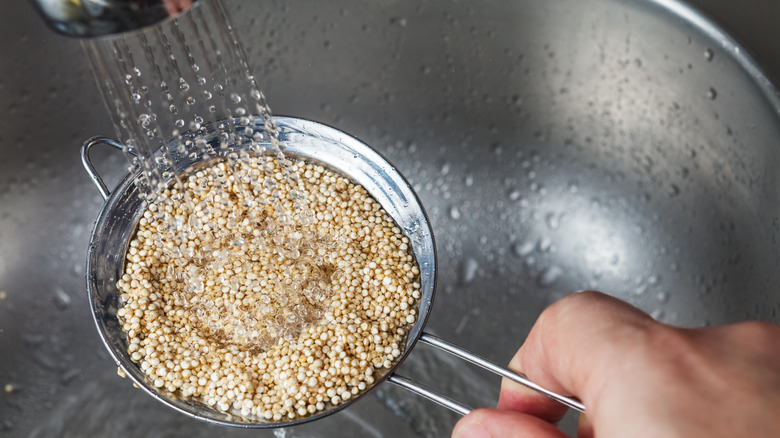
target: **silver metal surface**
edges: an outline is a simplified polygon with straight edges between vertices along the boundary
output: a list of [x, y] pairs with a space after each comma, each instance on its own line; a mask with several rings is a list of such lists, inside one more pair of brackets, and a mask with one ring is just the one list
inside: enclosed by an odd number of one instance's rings
[[[751, 59], [776, 79], [780, 76], [780, 29], [773, 18], [780, 15], [780, 3], [755, 0], [690, 0], [720, 24], [715, 26], [695, 12], [650, 0], [527, 0], [468, 2], [424, 2], [395, 0], [318, 2], [291, 0], [283, 2], [227, 0], [258, 81], [274, 111], [320, 121], [354, 134], [388, 158], [408, 179], [425, 206], [435, 233], [438, 252], [437, 301], [425, 329], [500, 365], [509, 362], [540, 312], [552, 301], [574, 290], [597, 288], [635, 304], [664, 322], [689, 326], [759, 319], [779, 322], [780, 210], [780, 119], [775, 91]], [[5, 9], [0, 39], [0, 291], [0, 389], [0, 431], [2, 437], [272, 437], [274, 432], [220, 427], [199, 422], [163, 406], [116, 375], [114, 363], [96, 334], [84, 288], [85, 260], [91, 228], [104, 202], [83, 170], [76, 149], [88, 136], [115, 135], [78, 41], [53, 35], [27, 1]], [[340, 436], [447, 436], [459, 416], [392, 385], [381, 385], [349, 408], [316, 422], [276, 431], [290, 438]], [[491, 406], [498, 396], [499, 379], [435, 349], [419, 344], [398, 371], [471, 406]], [[109, 148], [92, 148], [92, 161], [110, 188], [127, 172], [124, 157]], [[577, 419], [568, 418], [563, 427], [573, 433]]]
[[49, 26], [54, 30], [64, 35], [74, 37], [98, 37], [117, 34], [135, 30], [172, 18], [192, 7], [198, 0], [77, 0], [32, 0], [33, 4]]
[[585, 412], [585, 406], [578, 400], [574, 398], [561, 395], [546, 389], [531, 381], [525, 376], [503, 367], [497, 365], [471, 352], [435, 336], [425, 333], [423, 333], [419, 341], [433, 346], [477, 365], [487, 370], [525, 386], [565, 405], [580, 412]]
[[460, 415], [466, 415], [473, 410], [461, 403], [439, 394], [422, 385], [419, 384], [407, 378], [393, 374], [388, 377], [387, 381], [395, 384], [407, 390], [419, 395], [444, 407], [447, 408]]
[[107, 200], [110, 195], [110, 192], [103, 181], [99, 174], [93, 166], [90, 156], [90, 152], [93, 147], [102, 144], [110, 146], [121, 151], [123, 147], [121, 143], [116, 140], [106, 137], [93, 137], [83, 143], [80, 153], [81, 161], [89, 177], [95, 185], [103, 199]]

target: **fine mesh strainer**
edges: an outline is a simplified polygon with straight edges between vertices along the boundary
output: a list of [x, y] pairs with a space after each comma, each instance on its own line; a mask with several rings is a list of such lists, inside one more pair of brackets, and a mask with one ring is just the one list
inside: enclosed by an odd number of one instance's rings
[[[111, 193], [90, 162], [89, 153], [93, 145], [104, 144], [120, 149], [122, 144], [109, 138], [95, 137], [84, 143], [81, 150], [82, 161], [89, 175], [106, 201], [95, 224], [88, 251], [87, 264], [87, 287], [93, 317], [102, 340], [117, 364], [133, 382], [153, 397], [171, 408], [197, 419], [216, 424], [252, 428], [286, 427], [318, 419], [342, 409], [364, 396], [377, 385], [387, 380], [464, 415], [472, 410], [456, 401], [438, 394], [406, 378], [394, 373], [418, 341], [429, 344], [542, 393], [576, 410], [584, 411], [584, 407], [578, 400], [552, 393], [531, 382], [523, 376], [492, 363], [454, 345], [423, 331], [432, 306], [436, 284], [436, 252], [430, 223], [418, 198], [408, 183], [389, 162], [368, 146], [343, 132], [316, 122], [294, 118], [281, 117], [276, 119], [279, 129], [278, 135], [286, 156], [319, 164], [334, 170], [361, 185], [381, 204], [410, 240], [412, 249], [420, 268], [421, 296], [418, 306], [418, 319], [409, 334], [404, 352], [387, 373], [359, 396], [309, 416], [289, 421], [273, 422], [248, 419], [218, 411], [204, 404], [192, 400], [170, 397], [162, 393], [147, 381], [143, 372], [129, 357], [127, 340], [116, 315], [120, 304], [116, 282], [123, 272], [126, 249], [143, 212], [141, 189], [136, 185], [140, 174], [128, 174]], [[214, 157], [192, 159], [178, 152], [173, 142], [165, 146], [172, 162], [171, 174], [178, 175]], [[215, 145], [218, 132], [213, 124], [206, 127], [205, 139]], [[264, 132], [263, 125], [254, 126], [254, 132]]]

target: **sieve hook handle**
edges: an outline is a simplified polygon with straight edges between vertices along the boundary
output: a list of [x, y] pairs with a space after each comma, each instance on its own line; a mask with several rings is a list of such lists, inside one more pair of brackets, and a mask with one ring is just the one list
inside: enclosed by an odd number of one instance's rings
[[101, 177], [97, 172], [89, 156], [90, 151], [95, 145], [103, 144], [122, 150], [123, 146], [120, 142], [114, 139], [106, 137], [96, 136], [85, 141], [82, 145], [80, 152], [82, 164], [91, 180], [97, 187], [103, 199], [107, 200], [110, 195], [110, 192], [103, 181]]
[[[578, 399], [561, 395], [546, 389], [532, 382], [525, 376], [489, 361], [469, 351], [433, 335], [424, 332], [419, 340], [423, 342], [481, 367], [496, 374], [523, 385], [548, 397], [568, 407], [585, 413], [585, 406]], [[472, 409], [454, 400], [436, 393], [428, 388], [418, 384], [404, 377], [394, 374], [388, 378], [389, 381], [456, 412], [462, 415], [468, 414]]]

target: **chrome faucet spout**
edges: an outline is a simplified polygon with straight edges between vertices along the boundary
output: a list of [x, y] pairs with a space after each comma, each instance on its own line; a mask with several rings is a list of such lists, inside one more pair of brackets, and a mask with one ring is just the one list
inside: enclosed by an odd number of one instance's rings
[[99, 37], [118, 34], [142, 28], [176, 16], [190, 8], [201, 0], [31, 0], [49, 26], [56, 31], [67, 36], [83, 38]]

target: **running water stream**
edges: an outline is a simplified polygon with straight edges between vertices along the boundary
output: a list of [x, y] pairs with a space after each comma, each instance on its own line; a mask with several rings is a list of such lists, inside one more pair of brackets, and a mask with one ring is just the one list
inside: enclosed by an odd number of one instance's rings
[[[229, 197], [237, 195], [241, 203], [233, 213], [232, 224], [248, 221], [255, 225], [256, 239], [271, 239], [279, 245], [274, 250], [279, 258], [309, 253], [316, 249], [329, 250], [327, 241], [302, 232], [301, 227], [311, 223], [313, 214], [300, 193], [299, 177], [292, 162], [285, 157], [277, 135], [278, 129], [264, 96], [251, 72], [237, 34], [221, 1], [202, 2], [176, 19], [132, 33], [98, 39], [84, 40], [83, 44], [129, 164], [144, 202], [143, 224], [154, 221], [155, 241], [166, 242], [165, 259], [172, 260], [170, 277], [182, 280], [188, 309], [194, 314], [211, 314], [217, 322], [235, 325], [234, 314], [201, 299], [205, 274], [209, 272], [232, 272], [233, 254], [243, 254], [248, 243], [230, 223], [219, 225], [213, 218], [214, 208], [226, 208]], [[201, 167], [193, 166], [181, 175], [173, 174], [174, 162], [183, 158], [192, 163], [227, 164], [208, 174], [211, 182], [188, 180]], [[313, 320], [309, 312], [272, 333], [272, 339], [250, 347], [264, 350], [279, 337], [300, 332], [302, 325]], [[224, 188], [215, 205], [200, 198], [210, 183]], [[324, 276], [315, 260], [310, 273], [313, 279]], [[212, 331], [221, 333], [235, 330], [223, 330], [218, 323]], [[214, 243], [192, 246], [193, 241]]]
[[[130, 172], [140, 171], [146, 197], [153, 199], [178, 176], [163, 173], [173, 158], [164, 149], [159, 157], [154, 158], [154, 151], [161, 145], [173, 140], [177, 145], [177, 152], [193, 159], [210, 156], [227, 160], [230, 168], [234, 169], [240, 153], [228, 151], [229, 146], [243, 144], [246, 151], [255, 155], [272, 153], [285, 169], [289, 169], [275, 134], [278, 130], [264, 96], [248, 66], [243, 48], [234, 29], [226, 8], [218, 0], [201, 3], [176, 19], [137, 32], [104, 38], [84, 40], [83, 45], [130, 166]], [[216, 123], [219, 139], [217, 149], [206, 140], [208, 123]], [[283, 173], [290, 182], [297, 182], [297, 175], [288, 170]], [[253, 128], [260, 120], [264, 129], [256, 132]]]

